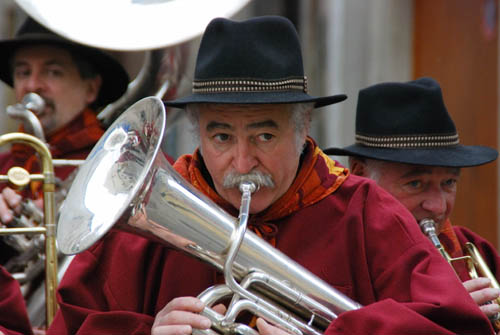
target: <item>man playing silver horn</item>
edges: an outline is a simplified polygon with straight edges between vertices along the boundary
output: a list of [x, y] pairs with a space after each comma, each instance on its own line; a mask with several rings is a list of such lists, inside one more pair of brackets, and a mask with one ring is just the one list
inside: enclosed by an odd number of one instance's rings
[[[43, 27], [29, 17], [21, 26], [14, 37], [0, 41], [0, 79], [14, 89], [16, 101], [20, 103], [26, 95], [36, 93], [44, 100], [45, 107], [37, 112], [37, 116], [50, 150], [54, 158], [84, 159], [104, 132], [96, 117], [96, 110], [120, 97], [126, 90], [128, 83], [128, 76], [121, 64], [100, 50], [77, 44], [61, 37]], [[36, 199], [42, 207], [42, 191], [40, 183], [36, 182], [26, 189], [20, 192], [14, 190], [5, 183], [0, 183], [0, 219], [2, 224], [10, 225], [19, 214], [22, 198]], [[31, 148], [21, 144], [14, 144], [10, 150], [0, 155], [0, 173], [4, 175], [13, 166], [23, 167], [32, 173], [40, 173], [39, 161]], [[10, 328], [13, 332], [27, 334], [31, 332], [28, 321], [21, 314], [14, 317], [10, 313], [25, 309], [25, 304], [19, 292], [18, 308], [6, 307], [4, 312], [3, 304], [0, 302], [1, 313], [11, 324], [19, 324], [19, 329]], [[5, 264], [20, 252], [18, 248], [6, 243], [0, 238], [0, 264]], [[69, 166], [62, 166], [55, 169], [56, 177], [64, 180], [75, 167]], [[0, 287], [8, 290], [7, 280], [2, 280]], [[23, 271], [18, 266], [14, 261], [13, 271]], [[19, 130], [29, 129], [30, 125], [25, 123]], [[10, 302], [14, 302], [15, 293], [11, 291]]]
[[[348, 155], [350, 168], [353, 174], [373, 179], [380, 186], [389, 192], [409, 210], [418, 222], [428, 218], [437, 223], [440, 242], [451, 257], [455, 258], [464, 256], [465, 242], [471, 242], [475, 244], [498, 280], [500, 276], [500, 258], [495, 248], [487, 241], [465, 227], [452, 226], [449, 218], [453, 210], [461, 168], [483, 165], [495, 160], [498, 155], [496, 150], [482, 146], [469, 146], [460, 144], [456, 128], [445, 106], [439, 84], [433, 78], [422, 78], [405, 83], [395, 82], [380, 83], [361, 90], [358, 97], [356, 120], [356, 143], [344, 148], [330, 148], [323, 151], [328, 155]], [[500, 308], [497, 303], [486, 303], [499, 298], [500, 289], [491, 287], [490, 279], [482, 277], [471, 280], [465, 261], [453, 261], [453, 266], [464, 285], [484, 313], [490, 318], [498, 315]]]
[[[187, 181], [233, 216], [237, 216], [242, 197], [238, 187], [241, 181], [250, 180], [259, 186], [252, 196], [248, 226], [251, 230], [333, 287], [366, 307], [342, 313], [325, 330], [326, 334], [398, 334], [411, 333], [454, 334], [487, 334], [492, 332], [490, 323], [471, 298], [446, 262], [419, 230], [411, 214], [391, 196], [369, 180], [350, 175], [347, 170], [326, 156], [308, 135], [313, 109], [345, 100], [345, 95], [314, 97], [308, 94], [297, 32], [291, 22], [283, 17], [267, 16], [239, 22], [217, 18], [208, 25], [201, 42], [195, 71], [192, 95], [164, 104], [186, 109], [195, 126], [200, 146], [193, 154], [180, 157], [173, 166]], [[103, 240], [76, 256], [59, 287], [60, 308], [48, 334], [188, 334], [211, 327], [211, 320], [199, 314], [204, 305], [196, 296], [207, 288], [223, 281], [222, 274], [215, 269], [178, 251], [125, 232], [111, 230]], [[261, 333], [280, 332], [277, 328], [268, 329], [260, 318], [256, 323]]]

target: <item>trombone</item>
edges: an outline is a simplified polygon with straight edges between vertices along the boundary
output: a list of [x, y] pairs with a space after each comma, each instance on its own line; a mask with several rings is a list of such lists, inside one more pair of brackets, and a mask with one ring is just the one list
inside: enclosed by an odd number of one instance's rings
[[39, 155], [42, 167], [42, 174], [31, 174], [23, 168], [15, 166], [9, 169], [6, 175], [0, 175], [0, 182], [7, 182], [16, 189], [21, 189], [27, 185], [32, 181], [43, 181], [44, 225], [35, 227], [0, 228], [0, 235], [25, 234], [33, 235], [38, 234], [43, 234], [45, 239], [45, 284], [46, 306], [46, 322], [48, 327], [53, 320], [57, 310], [56, 294], [57, 280], [57, 261], [56, 238], [55, 207], [55, 200], [54, 196], [55, 188], [55, 180], [54, 171], [51, 153], [46, 145], [39, 139], [31, 135], [22, 133], [11, 133], [0, 136], [0, 145], [16, 142], [31, 146]]
[[[475, 279], [481, 277], [487, 277], [490, 281], [490, 286], [494, 288], [500, 289], [500, 285], [474, 244], [470, 242], [466, 242], [464, 247], [465, 251], [465, 256], [452, 258], [441, 244], [436, 231], [436, 223], [431, 219], [424, 219], [418, 223], [422, 231], [430, 240], [433, 244], [452, 267], [456, 271], [453, 266], [453, 262], [460, 261], [465, 261], [470, 278]], [[496, 332], [500, 331], [500, 315], [496, 313], [495, 317], [490, 317], [490, 320]], [[500, 297], [492, 301], [500, 305]]]

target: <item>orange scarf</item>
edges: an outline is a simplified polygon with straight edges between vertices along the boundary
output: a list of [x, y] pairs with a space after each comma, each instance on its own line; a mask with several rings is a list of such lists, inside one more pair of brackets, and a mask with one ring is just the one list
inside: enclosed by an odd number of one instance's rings
[[[93, 146], [105, 132], [101, 127], [94, 111], [88, 108], [66, 126], [52, 135], [47, 139], [49, 148], [51, 153], [54, 158], [64, 157], [65, 155], [81, 149]], [[31, 173], [35, 173], [40, 172], [39, 160], [33, 148], [25, 145], [16, 143], [11, 146], [11, 153], [16, 161], [20, 162], [21, 166]], [[41, 182], [33, 182], [30, 184], [32, 196], [39, 197]], [[22, 125], [19, 131], [23, 131]]]
[[[297, 175], [291, 186], [285, 194], [268, 208], [262, 212], [251, 216], [248, 227], [274, 245], [277, 226], [270, 222], [277, 220], [318, 202], [334, 192], [345, 180], [349, 173], [347, 169], [337, 166], [335, 162], [323, 153], [311, 138], [307, 138], [306, 147], [302, 156], [302, 161]], [[234, 216], [238, 214], [237, 210], [225, 200], [218, 195], [203, 175], [206, 170], [200, 153], [197, 149], [194, 154], [181, 156], [174, 164], [174, 168], [188, 181], [217, 204]]]
[[452, 257], [460, 257], [463, 253], [460, 244], [449, 219], [447, 219], [442, 226], [439, 233], [439, 238], [445, 249], [450, 255]]

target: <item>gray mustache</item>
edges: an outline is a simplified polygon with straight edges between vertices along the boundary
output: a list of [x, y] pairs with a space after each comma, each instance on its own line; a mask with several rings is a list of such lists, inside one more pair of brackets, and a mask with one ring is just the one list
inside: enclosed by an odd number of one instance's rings
[[255, 170], [250, 172], [245, 174], [240, 174], [234, 171], [229, 173], [224, 177], [223, 184], [223, 188], [238, 188], [240, 183], [244, 181], [254, 183], [258, 189], [261, 187], [275, 188], [275, 185], [271, 175]]

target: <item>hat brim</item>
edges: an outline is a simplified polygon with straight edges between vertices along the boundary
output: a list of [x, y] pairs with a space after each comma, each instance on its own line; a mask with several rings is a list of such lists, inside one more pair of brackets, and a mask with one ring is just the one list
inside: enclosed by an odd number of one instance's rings
[[17, 49], [29, 44], [32, 45], [49, 44], [65, 48], [71, 50], [91, 62], [100, 74], [102, 78], [102, 85], [97, 99], [95, 105], [100, 106], [104, 106], [120, 98], [126, 91], [129, 81], [128, 74], [117, 60], [98, 49], [89, 47], [71, 42], [54, 35], [39, 33], [31, 33], [13, 39], [0, 41], [0, 64], [3, 64], [0, 68], [0, 80], [4, 81], [9, 86], [13, 87], [12, 70], [10, 66], [10, 62], [11, 58]]
[[313, 97], [305, 93], [299, 92], [288, 92], [249, 92], [227, 93], [194, 94], [174, 100], [168, 101], [164, 101], [164, 104], [171, 107], [184, 108], [189, 104], [205, 103], [226, 104], [279, 104], [302, 103], [314, 103], [314, 107], [317, 108], [343, 101], [348, 98], [344, 94], [322, 97]]
[[355, 144], [344, 148], [329, 148], [322, 151], [327, 155], [348, 156], [356, 156], [392, 162], [410, 164], [430, 166], [455, 167], [469, 167], [482, 165], [495, 160], [498, 156], [498, 152], [494, 149], [483, 146], [469, 146], [459, 145], [451, 147], [426, 149], [405, 149], [373, 148]]

